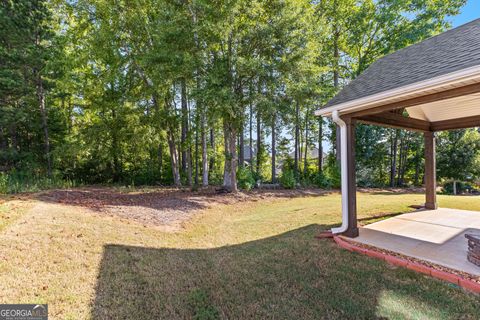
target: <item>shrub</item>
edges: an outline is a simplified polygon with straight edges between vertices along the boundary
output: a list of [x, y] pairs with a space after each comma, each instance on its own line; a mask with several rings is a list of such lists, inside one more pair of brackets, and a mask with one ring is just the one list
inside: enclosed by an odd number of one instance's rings
[[292, 171], [294, 170], [290, 170], [286, 169], [288, 170], [284, 170], [281, 175], [279, 180], [281, 185], [286, 189], [294, 189], [296, 185], [296, 181], [294, 172]]
[[[473, 189], [472, 185], [466, 182], [457, 181], [456, 184], [457, 194], [461, 194], [467, 192], [471, 192]], [[445, 183], [442, 189], [442, 192], [446, 194], [453, 194], [453, 181], [450, 181]]]
[[331, 188], [331, 183], [329, 179], [327, 178], [323, 172], [317, 172], [314, 178], [314, 184], [320, 188], [322, 188], [326, 189]]
[[237, 180], [238, 186], [240, 189], [247, 190], [247, 191], [252, 189], [255, 185], [255, 180], [253, 175], [250, 169], [243, 167], [239, 167], [237, 173]]
[[330, 183], [330, 186], [334, 188], [340, 188], [341, 184], [341, 174], [340, 169], [336, 162], [336, 160], [332, 157], [334, 159], [330, 159], [324, 169], [326, 178], [327, 178]]
[[6, 173], [0, 172], [0, 194], [4, 194], [8, 192], [8, 177]]
[[0, 173], [0, 194], [12, 194], [22, 192], [36, 192], [47, 189], [56, 188], [69, 188], [76, 185], [75, 181], [67, 179], [63, 179], [61, 175], [56, 171], [50, 179], [42, 175], [31, 173], [29, 172], [13, 170], [7, 173]]

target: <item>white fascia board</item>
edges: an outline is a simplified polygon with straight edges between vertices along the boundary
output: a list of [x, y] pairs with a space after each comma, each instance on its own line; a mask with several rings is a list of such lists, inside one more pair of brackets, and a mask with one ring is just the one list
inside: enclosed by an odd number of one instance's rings
[[409, 95], [420, 93], [423, 91], [431, 90], [457, 84], [468, 81], [476, 80], [480, 82], [480, 65], [479, 65], [464, 69], [415, 83], [398, 88], [393, 89], [376, 94], [334, 105], [330, 107], [320, 109], [315, 111], [315, 116], [331, 116], [333, 111], [337, 111], [342, 114], [346, 114], [351, 112], [363, 110], [379, 105], [388, 103], [393, 100], [401, 100], [402, 97]]

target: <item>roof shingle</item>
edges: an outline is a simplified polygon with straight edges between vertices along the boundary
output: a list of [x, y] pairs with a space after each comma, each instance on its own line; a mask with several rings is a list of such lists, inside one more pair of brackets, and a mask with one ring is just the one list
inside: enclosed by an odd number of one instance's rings
[[329, 107], [404, 86], [478, 65], [480, 65], [480, 18], [473, 21], [397, 51], [381, 58], [368, 67], [362, 74], [348, 84], [332, 99], [324, 107]]

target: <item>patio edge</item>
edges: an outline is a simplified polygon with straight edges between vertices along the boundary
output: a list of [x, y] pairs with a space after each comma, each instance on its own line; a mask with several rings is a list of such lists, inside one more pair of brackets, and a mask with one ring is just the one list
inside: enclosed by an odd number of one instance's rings
[[391, 255], [357, 246], [345, 240], [338, 236], [334, 236], [333, 238], [337, 245], [349, 251], [362, 254], [381, 260], [383, 260], [390, 264], [397, 266], [406, 268], [432, 277], [441, 280], [457, 285], [464, 289], [480, 295], [480, 283], [475, 282], [464, 278], [458, 275], [444, 271], [438, 270], [428, 266], [417, 263]]

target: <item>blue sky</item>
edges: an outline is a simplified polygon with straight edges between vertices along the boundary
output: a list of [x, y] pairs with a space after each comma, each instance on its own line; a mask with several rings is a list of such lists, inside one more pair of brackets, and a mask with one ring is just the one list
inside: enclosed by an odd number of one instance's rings
[[453, 27], [455, 27], [463, 24], [473, 20], [477, 18], [480, 18], [480, 0], [468, 0], [466, 5], [461, 9], [461, 13], [455, 17], [451, 17], [450, 20], [452, 23]]

